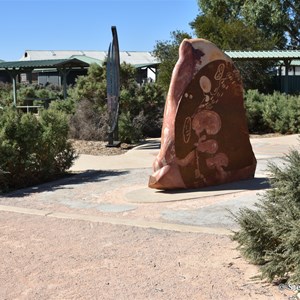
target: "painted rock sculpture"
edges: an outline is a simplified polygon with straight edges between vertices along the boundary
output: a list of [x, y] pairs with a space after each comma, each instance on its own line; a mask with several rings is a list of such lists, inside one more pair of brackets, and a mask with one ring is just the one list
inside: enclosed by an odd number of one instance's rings
[[185, 40], [180, 44], [179, 59], [174, 68], [165, 106], [164, 117], [161, 140], [161, 149], [153, 165], [154, 172], [149, 180], [149, 187], [160, 189], [200, 188], [254, 177], [256, 161], [249, 139], [246, 116], [243, 100], [243, 88], [239, 72], [234, 66], [231, 59], [227, 56], [212, 43], [202, 39]]

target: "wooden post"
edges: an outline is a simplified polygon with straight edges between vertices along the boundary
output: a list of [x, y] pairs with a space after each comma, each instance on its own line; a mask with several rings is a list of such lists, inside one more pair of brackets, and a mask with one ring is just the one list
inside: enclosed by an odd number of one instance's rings
[[12, 72], [10, 73], [13, 83], [13, 104], [16, 108], [17, 104], [17, 72]]
[[288, 94], [289, 90], [289, 88], [288, 83], [289, 85], [288, 75], [290, 63], [290, 61], [286, 60], [284, 62], [285, 66], [285, 70], [284, 85], [284, 93]]
[[58, 69], [58, 70], [62, 77], [62, 80], [63, 94], [65, 100], [67, 97], [67, 77], [70, 71], [70, 69], [68, 70], [64, 68], [62, 69]]

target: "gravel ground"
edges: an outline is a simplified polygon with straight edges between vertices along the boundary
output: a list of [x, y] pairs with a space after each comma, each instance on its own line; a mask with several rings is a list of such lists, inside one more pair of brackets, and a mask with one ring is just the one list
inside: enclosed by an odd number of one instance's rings
[[244, 299], [271, 300], [288, 299], [288, 295], [271, 285], [251, 278], [257, 274], [257, 269], [243, 260], [228, 236], [176, 232], [90, 222], [1, 212], [0, 217], [1, 242], [0, 255], [0, 299], [28, 299], [32, 300], [55, 299], [135, 299], [157, 299], [161, 300], [180, 299], [193, 299], [197, 300], [216, 299], [240, 300]]
[[75, 140], [70, 140], [77, 154], [99, 155], [118, 155], [123, 154], [136, 145], [130, 145], [125, 143], [121, 143], [119, 147], [107, 147], [107, 142], [99, 141], [95, 141]]
[[[237, 300], [249, 299], [264, 300], [295, 299], [292, 292], [287, 290], [280, 291], [278, 287], [255, 278], [259, 273], [258, 268], [246, 262], [236, 249], [237, 245], [229, 236], [218, 234], [188, 233], [120, 225], [75, 219], [68, 219], [0, 211], [0, 299], [10, 300], [15, 299], [25, 300], [72, 299], [136, 300], [153, 299], [163, 300], [176, 299], [183, 300], [187, 299], [204, 300], [208, 299]], [[137, 183], [126, 179], [122, 186], [113, 186], [113, 180], [108, 180], [113, 174], [105, 174], [98, 180], [94, 180], [96, 174], [84, 174], [85, 180], [76, 185], [76, 189], [70, 187], [68, 178], [53, 186], [44, 185], [35, 190], [28, 189], [9, 196], [0, 198], [0, 204], [28, 208], [47, 209], [70, 213], [95, 214], [140, 220], [154, 218], [162, 207], [176, 210], [176, 205], [199, 205], [196, 200], [189, 203], [150, 204], [141, 205], [133, 211], [112, 212], [112, 205], [122, 203], [116, 198]], [[73, 141], [77, 153], [100, 155], [114, 155], [126, 152], [129, 147], [107, 148], [103, 142]], [[96, 211], [92, 201], [101, 201], [101, 205], [110, 204], [108, 211]], [[136, 180], [141, 181], [145, 175], [140, 174]]]

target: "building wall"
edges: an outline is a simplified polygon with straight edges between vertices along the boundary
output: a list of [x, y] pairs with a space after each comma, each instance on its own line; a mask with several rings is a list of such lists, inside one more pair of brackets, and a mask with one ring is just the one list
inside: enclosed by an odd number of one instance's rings
[[[295, 75], [293, 76], [289, 75], [288, 78], [288, 93], [291, 94], [299, 94], [300, 92], [300, 75]], [[279, 91], [283, 93], [286, 92], [285, 89], [285, 77], [283, 76], [278, 76], [274, 78], [274, 84], [275, 90]]]
[[[45, 86], [46, 85], [51, 84], [59, 86], [63, 85], [62, 84], [62, 80], [61, 75], [57, 72], [39, 72], [38, 75], [38, 84]], [[84, 70], [80, 69], [81, 70], [71, 70], [68, 75], [67, 78], [67, 85], [71, 85], [75, 84], [76, 80], [79, 77], [77, 76], [82, 76], [87, 74], [87, 70], [85, 68]]]
[[11, 83], [12, 81], [12, 80], [9, 74], [5, 71], [0, 70], [0, 82], [7, 83]]

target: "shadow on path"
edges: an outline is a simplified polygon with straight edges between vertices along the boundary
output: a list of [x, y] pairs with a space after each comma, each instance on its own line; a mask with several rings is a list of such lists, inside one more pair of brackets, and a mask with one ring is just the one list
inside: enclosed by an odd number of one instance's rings
[[147, 141], [141, 145], [136, 147], [135, 150], [156, 150], [160, 149], [160, 141]]
[[270, 185], [268, 181], [270, 179], [266, 178], [254, 178], [252, 179], [244, 180], [225, 184], [207, 187], [199, 189], [185, 189], [166, 191], [157, 191], [157, 193], [168, 194], [181, 194], [185, 193], [204, 192], [218, 191], [239, 190], [261, 190], [270, 188]]
[[112, 177], [123, 175], [130, 173], [127, 171], [114, 171], [116, 170], [102, 171], [88, 170], [82, 173], [74, 174], [68, 174], [64, 177], [57, 180], [30, 187], [25, 188], [10, 192], [0, 195], [0, 197], [10, 198], [21, 197], [27, 196], [31, 194], [44, 192], [47, 191], [55, 191], [61, 189], [71, 189], [73, 185], [78, 185], [87, 183], [108, 181]]

